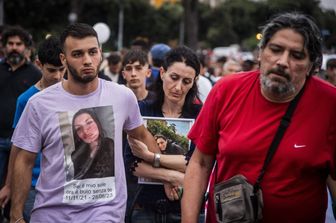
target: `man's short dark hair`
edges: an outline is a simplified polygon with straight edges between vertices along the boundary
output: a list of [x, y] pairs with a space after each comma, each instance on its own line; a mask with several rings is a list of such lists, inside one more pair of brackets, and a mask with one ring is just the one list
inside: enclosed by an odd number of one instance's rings
[[132, 64], [138, 61], [142, 66], [148, 64], [148, 57], [146, 53], [144, 51], [140, 50], [131, 50], [127, 52], [123, 59], [122, 66], [124, 67], [128, 64]]
[[60, 42], [58, 38], [52, 36], [42, 41], [43, 42], [39, 45], [38, 52], [38, 58], [39, 60], [43, 65], [48, 63], [49, 64], [56, 66], [61, 66], [62, 64], [59, 54], [62, 52]]
[[137, 39], [132, 40], [131, 44], [131, 48], [133, 49], [137, 49], [142, 50], [146, 52], [150, 51], [149, 50], [149, 46], [148, 39], [146, 38], [140, 37], [135, 38]]
[[326, 66], [326, 68], [329, 69], [335, 69], [336, 67], [336, 58], [331, 58], [327, 61]]
[[73, 23], [75, 24], [71, 24], [68, 26], [66, 28], [60, 36], [60, 40], [61, 46], [64, 52], [64, 46], [66, 38], [67, 38], [70, 36], [75, 38], [82, 39], [86, 37], [96, 37], [96, 38], [98, 42], [98, 37], [97, 33], [92, 26], [89, 25], [84, 23]]
[[26, 47], [31, 47], [32, 45], [32, 36], [25, 30], [21, 27], [17, 26], [8, 26], [4, 31], [2, 35], [2, 42], [4, 47], [7, 44], [8, 40], [10, 37], [19, 36], [19, 37]]
[[264, 26], [262, 32], [262, 38], [258, 46], [262, 49], [265, 47], [274, 34], [280, 30], [288, 28], [293, 30], [298, 33], [301, 34], [304, 40], [304, 47], [307, 48], [310, 60], [314, 64], [310, 72], [312, 74], [315, 70], [320, 68], [322, 60], [322, 39], [320, 31], [316, 24], [311, 17], [297, 12], [290, 13], [286, 13], [280, 14], [271, 19], [269, 23]]
[[115, 65], [119, 63], [120, 61], [121, 63], [121, 55], [120, 57], [119, 53], [113, 52], [106, 58], [109, 65]]

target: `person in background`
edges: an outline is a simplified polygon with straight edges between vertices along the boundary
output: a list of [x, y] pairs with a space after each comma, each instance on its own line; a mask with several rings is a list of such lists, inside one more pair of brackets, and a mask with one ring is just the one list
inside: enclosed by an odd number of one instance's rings
[[150, 77], [151, 73], [151, 69], [149, 67], [148, 59], [147, 55], [144, 51], [140, 50], [131, 50], [126, 53], [123, 59], [122, 66], [122, 73], [123, 77], [126, 81], [126, 86], [131, 89], [137, 98], [138, 101], [149, 100], [154, 100], [155, 95], [153, 91], [146, 89], [146, 78]]
[[149, 54], [149, 62], [151, 66], [151, 76], [147, 78], [146, 82], [146, 86], [148, 87], [155, 86], [156, 83], [160, 75], [160, 68], [161, 68], [163, 64], [164, 58], [167, 52], [169, 52], [171, 48], [168, 45], [161, 43], [157, 44], [154, 44], [151, 48]]
[[0, 63], [5, 57], [5, 51], [4, 46], [2, 42], [2, 35], [5, 28], [5, 27], [4, 25], [0, 25]]
[[0, 186], [3, 186], [7, 169], [8, 158], [9, 156], [11, 144], [10, 140], [12, 135], [13, 130], [12, 126], [15, 112], [16, 103], [18, 96], [28, 89], [30, 87], [40, 80], [41, 76], [41, 71], [33, 64], [27, 60], [26, 55], [32, 43], [32, 37], [27, 31], [20, 27], [10, 27], [12, 26], [6, 28], [2, 34], [2, 42], [5, 52], [5, 58], [0, 63], [0, 97], [1, 101], [0, 110], [0, 180]]
[[211, 81], [214, 83], [215, 83], [221, 78], [223, 71], [223, 67], [226, 62], [228, 59], [228, 57], [226, 56], [222, 56], [218, 58], [217, 59], [214, 65], [214, 70], [213, 75], [210, 76]]
[[217, 82], [210, 94], [188, 136], [197, 145], [187, 168], [184, 180], [184, 192], [182, 200], [182, 223], [196, 222], [203, 197], [208, 185], [208, 180], [215, 161], [217, 170], [210, 183], [207, 211], [207, 222], [216, 222], [214, 194], [214, 184], [225, 181], [238, 174], [244, 175], [249, 183], [254, 184], [262, 168], [266, 154], [276, 133], [282, 119], [290, 103], [301, 92], [303, 93], [292, 116], [290, 123], [269, 165], [261, 182], [261, 187], [264, 204], [262, 211], [263, 218], [261, 222], [268, 223], [301, 222], [310, 223], [324, 223], [327, 204], [327, 180], [329, 176], [336, 181], [336, 89], [312, 74], [321, 66], [322, 50], [322, 39], [320, 30], [310, 17], [302, 14], [293, 12], [280, 14], [269, 21], [263, 28], [259, 54], [260, 70], [231, 75]]
[[201, 54], [198, 54], [198, 57], [201, 65], [200, 74], [198, 77], [197, 82], [198, 91], [199, 95], [199, 99], [200, 99], [202, 103], [204, 103], [209, 93], [212, 88], [213, 84], [210, 80], [210, 75], [207, 71], [207, 69], [205, 61], [205, 56]]
[[[65, 73], [65, 68], [61, 62], [59, 56], [61, 52], [61, 49], [59, 41], [56, 37], [51, 36], [45, 40], [39, 45], [38, 52], [38, 57], [35, 62], [42, 72], [42, 77], [36, 84], [32, 86], [20, 95], [17, 100], [16, 109], [13, 124], [13, 128], [15, 128], [28, 101], [32, 96], [44, 89], [60, 81]], [[30, 221], [30, 215], [34, 204], [35, 198], [36, 193], [35, 188], [40, 172], [40, 167], [41, 157], [39, 153], [34, 163], [31, 187], [27, 200], [24, 207], [24, 220], [28, 222]], [[18, 151], [16, 148], [12, 148], [10, 155], [6, 180], [4, 187], [0, 190], [0, 203], [3, 207], [9, 200], [10, 196], [11, 178], [13, 170], [13, 166], [15, 162]]]
[[332, 58], [328, 60], [326, 64], [325, 79], [330, 83], [335, 86], [336, 86], [336, 58]]
[[242, 71], [253, 71], [258, 69], [258, 63], [256, 61], [249, 59], [247, 59], [243, 61], [242, 64]]
[[102, 78], [105, 79], [110, 80], [116, 83], [121, 84], [125, 84], [125, 78], [124, 80], [122, 73], [121, 75], [122, 63], [122, 59], [119, 53], [117, 52], [111, 52], [111, 54], [106, 58], [107, 62], [107, 66], [101, 71], [100, 71], [98, 75], [102, 76], [106, 76], [109, 78]]
[[141, 37], [137, 37], [133, 40], [132, 40], [130, 48], [132, 50], [141, 50], [147, 53], [148, 53], [149, 49], [149, 42], [147, 38]]
[[241, 65], [236, 61], [232, 59], [230, 59], [226, 61], [223, 66], [222, 76], [225, 76], [231, 74], [237, 73], [241, 71], [242, 69]]

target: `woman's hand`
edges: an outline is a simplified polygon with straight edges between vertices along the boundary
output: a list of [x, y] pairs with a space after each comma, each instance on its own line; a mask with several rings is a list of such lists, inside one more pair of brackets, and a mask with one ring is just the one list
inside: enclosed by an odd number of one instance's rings
[[137, 157], [142, 159], [150, 163], [153, 162], [154, 157], [154, 153], [153, 153], [149, 151], [147, 145], [142, 142], [132, 137], [128, 136], [128, 141], [131, 148], [132, 153]]
[[170, 201], [178, 200], [180, 199], [179, 194], [179, 187], [173, 186], [173, 185], [168, 183], [164, 183], [164, 187], [165, 193], [167, 197]]
[[139, 177], [145, 177], [149, 175], [150, 175], [152, 167], [148, 164], [140, 161], [135, 161], [133, 165], [134, 166], [133, 175]]

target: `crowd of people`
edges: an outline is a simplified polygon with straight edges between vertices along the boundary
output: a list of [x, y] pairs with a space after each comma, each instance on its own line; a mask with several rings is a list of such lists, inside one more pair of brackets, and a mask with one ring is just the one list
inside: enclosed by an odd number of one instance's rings
[[[262, 222], [309, 222], [314, 223], [335, 222], [336, 182], [336, 83], [336, 59], [328, 59], [325, 70], [321, 70], [322, 56], [322, 39], [318, 28], [311, 17], [298, 13], [284, 13], [276, 16], [264, 25], [256, 59], [242, 60], [233, 56], [221, 57], [214, 61], [201, 51], [197, 52], [185, 46], [170, 47], [162, 42], [149, 47], [147, 42], [139, 39], [132, 42], [130, 49], [120, 52], [112, 52], [104, 59], [96, 31], [89, 25], [81, 23], [69, 24], [58, 37], [48, 37], [38, 45], [36, 59], [32, 53], [32, 36], [21, 27], [6, 27], [1, 36], [4, 55], [0, 60], [0, 96], [3, 102], [0, 107], [0, 204], [4, 214], [12, 223], [35, 222], [172, 222], [216, 222], [225, 215], [216, 206], [214, 194], [215, 185], [242, 174], [250, 184], [260, 186], [263, 199]], [[161, 132], [153, 136], [144, 125], [143, 116], [157, 117], [163, 119], [194, 119], [195, 123], [187, 134], [191, 142], [187, 154]], [[288, 107], [294, 100], [299, 100], [289, 123], [285, 120], [287, 129], [261, 179], [259, 174], [273, 139]], [[154, 179], [157, 184], [141, 184], [137, 177]]]

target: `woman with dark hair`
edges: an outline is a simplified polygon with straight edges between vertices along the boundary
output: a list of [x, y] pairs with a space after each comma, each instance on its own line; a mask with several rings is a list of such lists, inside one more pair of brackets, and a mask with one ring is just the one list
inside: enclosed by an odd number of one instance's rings
[[105, 137], [103, 129], [95, 113], [92, 109], [81, 109], [75, 114], [73, 118], [72, 125], [74, 140], [75, 149], [71, 156], [74, 166], [74, 179], [97, 178], [107, 177], [114, 176], [114, 143], [112, 139]]
[[[171, 155], [154, 153], [148, 150], [145, 145], [133, 139], [128, 139], [132, 148], [132, 153], [140, 159], [132, 169], [135, 176], [146, 177], [162, 181], [165, 185], [144, 185], [135, 202], [135, 209], [131, 218], [133, 222], [180, 222], [180, 202], [179, 202], [185, 169], [192, 152], [193, 148], [185, 155]], [[202, 105], [197, 98], [198, 91], [196, 81], [200, 71], [200, 63], [195, 53], [189, 48], [183, 46], [171, 50], [166, 54], [163, 65], [160, 69], [160, 77], [157, 81], [156, 86], [156, 99], [151, 102], [143, 101], [139, 103], [141, 114], [145, 116], [175, 118], [187, 118], [196, 119]]]
[[183, 155], [184, 153], [183, 148], [179, 145], [177, 143], [173, 142], [172, 141], [167, 139], [164, 135], [156, 134], [154, 137], [159, 147], [162, 154], [177, 155]]

